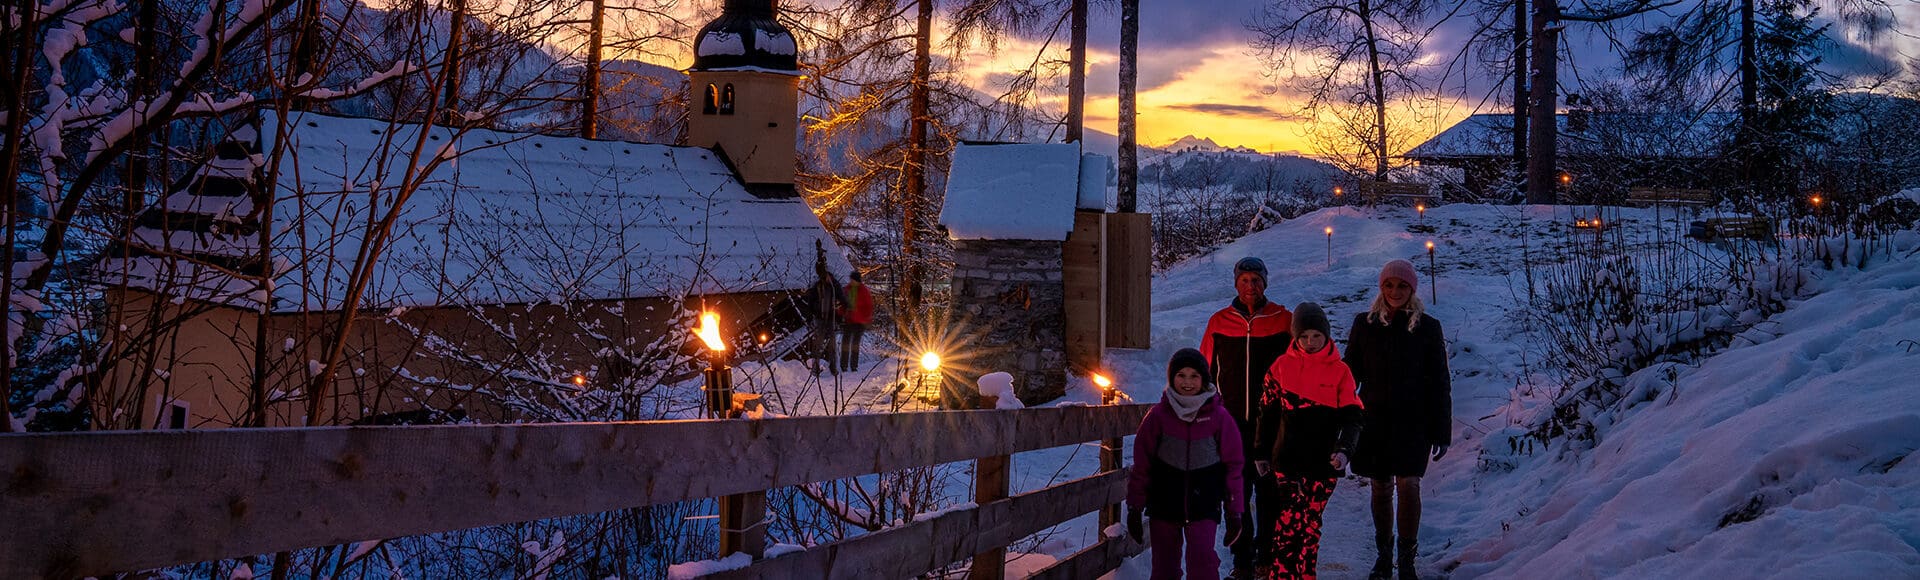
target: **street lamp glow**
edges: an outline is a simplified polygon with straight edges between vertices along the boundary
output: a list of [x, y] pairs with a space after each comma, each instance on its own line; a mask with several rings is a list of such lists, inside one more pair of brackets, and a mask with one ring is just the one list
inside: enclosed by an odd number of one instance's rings
[[940, 356], [931, 351], [927, 351], [920, 358], [920, 364], [923, 369], [928, 372], [936, 371], [940, 368], [941, 360]]
[[720, 334], [717, 314], [710, 312], [703, 312], [700, 318], [701, 324], [695, 331], [697, 335], [710, 351], [726, 351], [726, 345]]

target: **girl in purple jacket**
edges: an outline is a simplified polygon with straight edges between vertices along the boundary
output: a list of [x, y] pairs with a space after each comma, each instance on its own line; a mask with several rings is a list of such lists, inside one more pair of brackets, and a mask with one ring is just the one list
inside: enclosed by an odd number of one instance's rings
[[1244, 459], [1239, 429], [1218, 398], [1205, 358], [1195, 349], [1182, 349], [1170, 359], [1167, 372], [1169, 385], [1160, 403], [1151, 408], [1136, 434], [1128, 493], [1128, 531], [1135, 541], [1143, 541], [1142, 511], [1151, 521], [1152, 579], [1180, 579], [1181, 558], [1184, 553], [1188, 579], [1218, 580], [1220, 562], [1213, 543], [1225, 504], [1226, 542], [1230, 547], [1241, 538], [1240, 519], [1245, 510], [1242, 474]]

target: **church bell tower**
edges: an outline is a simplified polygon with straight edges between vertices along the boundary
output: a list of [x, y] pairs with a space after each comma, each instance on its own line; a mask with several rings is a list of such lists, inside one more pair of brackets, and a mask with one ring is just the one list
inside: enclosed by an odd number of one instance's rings
[[718, 148], [734, 167], [751, 193], [761, 198], [789, 198], [797, 195], [794, 184], [800, 70], [797, 61], [797, 47], [793, 35], [777, 21], [776, 0], [726, 0], [721, 14], [701, 30], [694, 44], [695, 62], [688, 72], [690, 79], [688, 146]]

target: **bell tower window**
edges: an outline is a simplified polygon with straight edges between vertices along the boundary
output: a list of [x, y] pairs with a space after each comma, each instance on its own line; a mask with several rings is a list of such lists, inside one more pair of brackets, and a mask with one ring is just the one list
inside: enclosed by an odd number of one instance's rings
[[716, 86], [712, 84], [707, 84], [705, 92], [705, 96], [703, 104], [703, 114], [710, 115], [717, 114], [719, 109], [720, 95]]
[[732, 84], [730, 82], [723, 87], [719, 101], [719, 114], [724, 115], [732, 115], [734, 112], [735, 90]]

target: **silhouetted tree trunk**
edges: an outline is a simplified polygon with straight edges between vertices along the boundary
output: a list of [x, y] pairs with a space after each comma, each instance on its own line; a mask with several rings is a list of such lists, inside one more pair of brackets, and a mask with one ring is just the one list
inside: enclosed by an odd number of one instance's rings
[[602, 51], [604, 47], [604, 28], [605, 0], [591, 0], [591, 12], [589, 26], [589, 40], [586, 52], [586, 60], [581, 82], [582, 97], [581, 101], [580, 136], [590, 139], [597, 137], [597, 125], [601, 85]]
[[1083, 136], [1085, 100], [1088, 0], [1071, 0], [1071, 43], [1069, 60], [1070, 66], [1068, 90], [1068, 100], [1066, 142], [1080, 142]]
[[931, 82], [931, 41], [934, 0], [918, 0], [918, 5], [913, 72], [910, 88], [908, 154], [904, 170], [903, 193], [907, 200], [903, 207], [903, 240], [902, 255], [906, 262], [907, 274], [900, 283], [907, 312], [917, 312], [922, 302], [922, 289], [925, 268], [921, 261], [918, 237], [926, 195], [925, 183]]
[[1139, 0], [1121, 0], [1120, 64], [1119, 69], [1119, 145], [1117, 153], [1118, 159], [1118, 211], [1122, 213], [1132, 213], [1136, 211], [1138, 165], [1137, 154], [1137, 112], [1136, 108]]
[[1514, 36], [1513, 69], [1513, 108], [1514, 128], [1512, 135], [1514, 173], [1523, 179], [1518, 191], [1522, 193], [1526, 191], [1525, 179], [1527, 160], [1529, 129], [1528, 107], [1529, 93], [1528, 80], [1530, 73], [1528, 67], [1529, 34], [1528, 0], [1515, 0], [1513, 16]]

